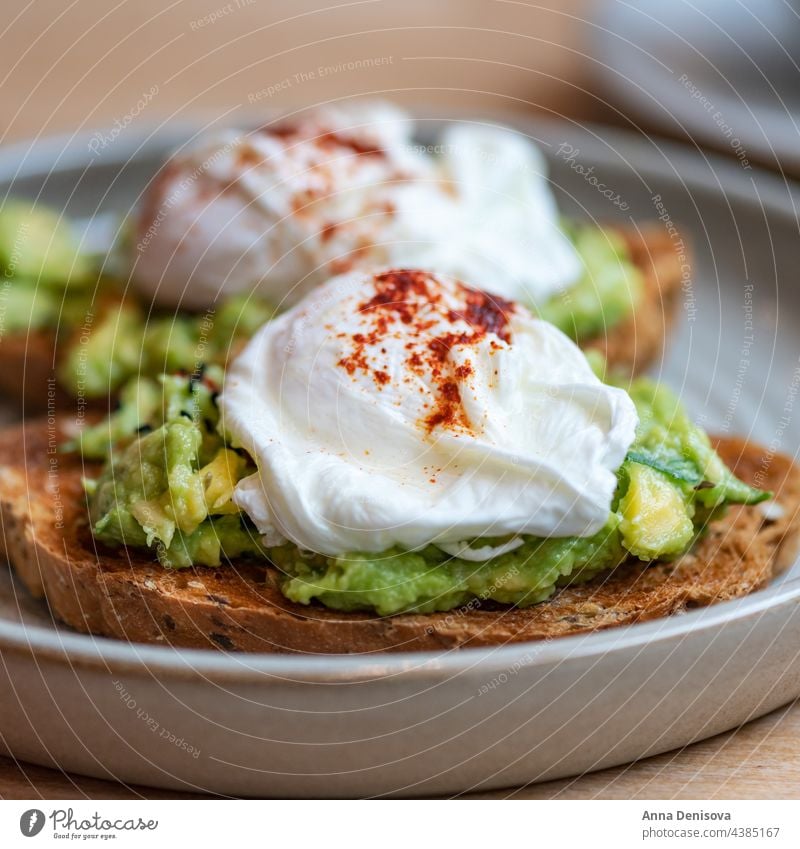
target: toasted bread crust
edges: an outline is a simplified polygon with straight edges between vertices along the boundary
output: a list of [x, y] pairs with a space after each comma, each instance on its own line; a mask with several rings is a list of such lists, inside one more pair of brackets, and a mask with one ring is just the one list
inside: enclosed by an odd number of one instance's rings
[[[622, 376], [640, 374], [661, 356], [681, 288], [681, 270], [668, 235], [661, 229], [653, 226], [640, 231], [620, 230], [631, 252], [631, 256], [644, 275], [646, 284], [644, 296], [634, 315], [610, 329], [608, 333], [591, 340], [582, 346], [601, 351], [614, 372]], [[29, 333], [14, 333], [0, 338], [0, 354], [3, 364], [0, 374], [0, 389], [7, 398], [23, 405], [25, 414], [31, 415], [46, 410], [57, 361], [57, 341], [55, 331], [39, 330]], [[59, 392], [60, 408], [65, 409], [75, 402]]]
[[551, 600], [523, 610], [476, 602], [446, 613], [381, 618], [364, 613], [341, 614], [316, 605], [304, 606], [290, 602], [279, 592], [277, 570], [261, 563], [243, 562], [215, 569], [165, 570], [143, 551], [104, 549], [91, 538], [80, 478], [84, 470], [76, 458], [49, 454], [57, 435], [41, 421], [0, 432], [0, 517], [8, 557], [25, 585], [36, 597], [45, 597], [54, 615], [77, 630], [134, 641], [246, 651], [336, 653], [444, 649], [554, 638], [652, 619], [747, 594], [767, 583], [795, 551], [800, 503], [800, 471], [783, 455], [770, 456], [736, 439], [719, 440], [719, 451], [744, 479], [774, 490], [782, 515], [768, 519], [759, 507], [734, 507], [689, 554], [670, 564], [646, 564], [633, 560], [587, 584], [560, 590]]

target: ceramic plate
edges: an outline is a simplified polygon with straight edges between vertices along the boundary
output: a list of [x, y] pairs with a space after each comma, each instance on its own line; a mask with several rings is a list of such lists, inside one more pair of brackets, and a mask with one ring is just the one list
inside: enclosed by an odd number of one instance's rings
[[[795, 565], [771, 586], [747, 598], [659, 621], [544, 643], [426, 654], [319, 657], [248, 655], [128, 644], [80, 635], [54, 625], [43, 605], [33, 602], [6, 572], [0, 586], [0, 739], [3, 750], [23, 760], [83, 774], [169, 788], [231, 794], [298, 796], [460, 793], [574, 775], [662, 752], [723, 731], [800, 695], [800, 569]], [[694, 251], [674, 338], [655, 375], [678, 390], [694, 416], [712, 431], [738, 433], [793, 455], [798, 445], [797, 394], [800, 387], [800, 290], [798, 286], [797, 192], [772, 177], [676, 147], [599, 128], [529, 123], [524, 129], [548, 151], [559, 202], [567, 214], [630, 223], [661, 217], [663, 227], [677, 226]], [[185, 127], [135, 136], [131, 127], [108, 148], [93, 156], [85, 138], [55, 139], [5, 149], [0, 157], [0, 178], [11, 190], [65, 206], [76, 216], [129, 208], [167, 150], [191, 134]]]

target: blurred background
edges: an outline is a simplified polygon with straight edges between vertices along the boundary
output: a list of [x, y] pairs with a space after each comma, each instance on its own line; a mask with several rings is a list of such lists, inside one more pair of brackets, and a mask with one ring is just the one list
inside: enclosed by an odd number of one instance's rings
[[359, 94], [382, 93], [421, 109], [492, 113], [531, 110], [581, 121], [596, 120], [686, 139], [737, 158], [745, 168], [754, 162], [799, 173], [797, 63], [800, 23], [794, 4], [785, 0], [642, 0], [634, 4], [605, 0], [358, 0], [328, 3], [303, 0], [6, 0], [0, 46], [4, 61], [0, 97], [3, 142], [46, 134], [115, 129], [118, 136], [134, 121], [153, 123], [198, 116], [235, 123], [249, 116]]

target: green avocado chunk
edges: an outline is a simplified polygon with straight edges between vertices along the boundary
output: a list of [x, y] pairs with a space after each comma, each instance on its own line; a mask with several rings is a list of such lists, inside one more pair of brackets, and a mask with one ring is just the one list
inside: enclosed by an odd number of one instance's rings
[[[221, 369], [212, 367], [201, 374], [140, 379], [123, 390], [120, 408], [104, 422], [85, 431], [74, 447], [107, 460], [101, 476], [88, 484], [94, 535], [105, 544], [149, 548], [167, 569], [195, 565], [216, 566], [239, 555], [269, 560], [282, 572], [282, 590], [289, 599], [302, 604], [317, 602], [338, 610], [370, 610], [384, 616], [404, 611], [446, 611], [481, 600], [526, 606], [546, 599], [558, 586], [587, 580], [633, 556], [644, 560], [671, 559], [686, 551], [711, 520], [732, 503], [753, 504], [770, 496], [739, 481], [716, 454], [706, 434], [690, 421], [678, 400], [667, 388], [641, 378], [628, 389], [641, 417], [636, 439], [618, 473], [618, 488], [605, 526], [592, 536], [539, 538], [524, 535], [516, 548], [481, 563], [448, 555], [433, 544], [414, 552], [396, 548], [377, 554], [352, 552], [333, 557], [310, 554], [289, 543], [266, 551], [253, 525], [232, 500], [236, 483], [256, 471], [253, 461], [221, 436], [215, 399], [222, 377]], [[475, 547], [501, 545], [509, 539], [474, 540]]]
[[[97, 315], [67, 349], [66, 354], [58, 369], [59, 382], [75, 397], [107, 398], [129, 381], [138, 377], [156, 377], [165, 373], [192, 372], [205, 364], [223, 365], [229, 356], [263, 324], [274, 316], [276, 309], [263, 300], [239, 295], [228, 299], [216, 310], [208, 310], [205, 314], [146, 315], [143, 309], [132, 300], [118, 301], [97, 311]], [[94, 316], [94, 311], [90, 309], [87, 315]]]
[[676, 487], [664, 473], [654, 467], [631, 462], [627, 465], [628, 483], [627, 489], [620, 502], [621, 523], [620, 527], [625, 547], [630, 553], [644, 560], [650, 560], [683, 552], [691, 541], [695, 533], [692, 504], [686, 500], [680, 488]]
[[618, 517], [612, 513], [605, 527], [594, 536], [541, 539], [527, 537], [519, 548], [488, 561], [480, 563], [449, 556], [432, 544], [416, 553], [395, 549], [379, 554], [353, 554], [335, 558], [303, 556], [295, 546], [287, 545], [270, 551], [271, 560], [286, 574], [281, 590], [292, 601], [307, 604], [314, 600], [337, 610], [373, 610], [382, 616], [408, 610], [422, 612], [447, 611], [476, 599], [526, 606], [545, 600], [554, 592], [557, 585], [588, 580], [600, 572], [615, 567], [627, 557], [620, 534]]
[[107, 447], [107, 462], [99, 478], [88, 483], [91, 519], [96, 538], [109, 545], [153, 548], [160, 562], [169, 569], [196, 565], [219, 566], [222, 560], [245, 555], [265, 556], [258, 534], [231, 500], [236, 482], [256, 470], [250, 460], [225, 445], [216, 430], [218, 417], [215, 402], [222, 371], [211, 368], [204, 375], [164, 377], [157, 381], [141, 377], [123, 392], [120, 408], [111, 418], [84, 432], [73, 447]]

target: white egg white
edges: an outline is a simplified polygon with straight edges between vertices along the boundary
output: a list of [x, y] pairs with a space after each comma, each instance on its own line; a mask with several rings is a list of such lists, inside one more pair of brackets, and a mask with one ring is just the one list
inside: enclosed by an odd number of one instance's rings
[[449, 277], [420, 272], [353, 272], [331, 279], [292, 309], [263, 327], [229, 368], [220, 402], [223, 428], [255, 458], [259, 472], [238, 484], [234, 499], [272, 546], [288, 540], [303, 549], [333, 555], [356, 551], [379, 552], [396, 545], [413, 550], [433, 542], [445, 548], [478, 538], [525, 534], [541, 536], [590, 536], [607, 521], [618, 470], [634, 437], [638, 416], [628, 393], [601, 383], [576, 345], [555, 327], [533, 317], [526, 309], [474, 291]]
[[497, 294], [529, 304], [540, 302], [575, 283], [581, 271], [579, 257], [561, 229], [543, 158], [529, 139], [511, 129], [479, 124], [451, 124], [431, 150], [414, 142], [414, 122], [404, 111], [381, 101], [326, 106], [257, 131], [218, 130], [200, 137], [195, 144], [176, 154], [150, 188], [138, 219], [133, 277], [138, 289], [162, 305], [208, 308], [222, 295], [254, 292], [280, 306], [290, 306], [330, 276], [355, 268], [394, 266], [423, 268], [453, 275], [477, 286], [489, 283]]

